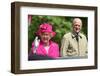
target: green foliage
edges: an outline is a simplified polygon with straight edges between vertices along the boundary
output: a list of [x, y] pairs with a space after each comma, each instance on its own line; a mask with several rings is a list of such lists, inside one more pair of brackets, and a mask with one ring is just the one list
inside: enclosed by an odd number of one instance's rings
[[[30, 49], [32, 42], [33, 42], [36, 35], [34, 34], [36, 33], [38, 29], [40, 24], [45, 23], [49, 23], [53, 26], [53, 30], [56, 32], [56, 36], [53, 38], [51, 39], [54, 41], [58, 43], [60, 47], [61, 45], [61, 40], [64, 34], [71, 31], [72, 27], [72, 23], [73, 17], [69, 17], [59, 16], [42, 16], [32, 15], [32, 21], [28, 28], [28, 42], [29, 44], [28, 45]], [[82, 29], [82, 31], [87, 37], [87, 18], [83, 18], [84, 17], [81, 18], [83, 23]]]

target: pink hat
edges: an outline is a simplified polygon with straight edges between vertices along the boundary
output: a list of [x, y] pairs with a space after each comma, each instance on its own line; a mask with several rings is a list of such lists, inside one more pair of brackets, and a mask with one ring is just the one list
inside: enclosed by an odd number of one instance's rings
[[44, 24], [41, 24], [37, 33], [37, 35], [41, 35], [39, 34], [43, 32], [48, 32], [52, 33], [52, 36], [56, 36], [54, 35], [57, 33], [53, 32], [52, 27], [53, 26], [47, 23], [42, 23]]

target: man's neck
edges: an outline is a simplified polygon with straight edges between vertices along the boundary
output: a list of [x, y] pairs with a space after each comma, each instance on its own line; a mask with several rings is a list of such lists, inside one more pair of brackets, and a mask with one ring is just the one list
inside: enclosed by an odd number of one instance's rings
[[79, 35], [80, 32], [77, 32], [73, 31], [74, 36], [75, 35]]

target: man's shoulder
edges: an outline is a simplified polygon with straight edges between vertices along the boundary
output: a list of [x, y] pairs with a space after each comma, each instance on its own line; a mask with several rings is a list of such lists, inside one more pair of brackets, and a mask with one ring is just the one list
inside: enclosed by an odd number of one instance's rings
[[73, 33], [70, 32], [66, 33], [63, 37], [63, 38], [67, 38], [71, 36], [71, 34]]
[[80, 36], [84, 38], [86, 38], [85, 34], [81, 33], [80, 32]]

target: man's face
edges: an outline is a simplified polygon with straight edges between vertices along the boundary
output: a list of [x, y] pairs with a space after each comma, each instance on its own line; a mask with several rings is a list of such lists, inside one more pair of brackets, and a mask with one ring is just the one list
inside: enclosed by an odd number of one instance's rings
[[79, 33], [81, 29], [82, 24], [81, 21], [82, 20], [76, 19], [73, 24], [73, 31], [77, 33]]

